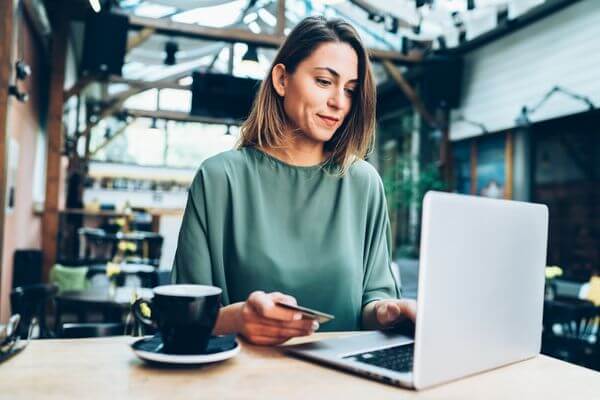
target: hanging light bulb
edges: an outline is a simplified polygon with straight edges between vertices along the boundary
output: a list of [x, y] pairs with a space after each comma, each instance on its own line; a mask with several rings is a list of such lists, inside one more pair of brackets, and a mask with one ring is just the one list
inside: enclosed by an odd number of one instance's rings
[[100, 0], [89, 0], [90, 5], [92, 8], [94, 12], [98, 13], [101, 11], [101, 7]]
[[161, 133], [162, 131], [162, 130], [158, 128], [157, 122], [157, 118], [152, 118], [152, 121], [150, 127], [148, 128], [148, 132], [154, 134]]
[[248, 48], [246, 52], [242, 58], [242, 64], [246, 67], [252, 68], [256, 68], [259, 62], [258, 59], [257, 47], [253, 45], [248, 45]]
[[179, 48], [177, 43], [172, 41], [170, 41], [165, 44], [165, 50], [166, 56], [164, 62], [165, 65], [171, 66], [176, 64], [176, 53], [178, 52]]

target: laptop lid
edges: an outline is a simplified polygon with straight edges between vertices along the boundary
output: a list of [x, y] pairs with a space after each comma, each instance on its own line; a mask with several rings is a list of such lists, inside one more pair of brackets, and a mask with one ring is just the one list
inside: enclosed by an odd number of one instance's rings
[[543, 205], [437, 192], [427, 192], [423, 204], [418, 298], [413, 374], [414, 384], [417, 390], [535, 356], [540, 352], [543, 306], [544, 274], [546, 259], [548, 220], [548, 208]]

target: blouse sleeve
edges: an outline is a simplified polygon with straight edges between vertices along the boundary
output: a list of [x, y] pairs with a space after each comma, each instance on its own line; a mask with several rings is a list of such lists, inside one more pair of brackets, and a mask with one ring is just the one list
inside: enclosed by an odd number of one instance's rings
[[188, 192], [188, 198], [179, 234], [177, 247], [171, 277], [172, 283], [181, 283], [213, 285], [212, 267], [207, 226], [207, 220], [205, 190], [202, 169], [196, 176]]
[[391, 231], [388, 212], [383, 185], [380, 178], [378, 177], [378, 182], [377, 186], [373, 193], [370, 204], [369, 219], [367, 223], [364, 258], [364, 271], [362, 306], [376, 300], [398, 298], [400, 297], [399, 283], [397, 284], [391, 269]]

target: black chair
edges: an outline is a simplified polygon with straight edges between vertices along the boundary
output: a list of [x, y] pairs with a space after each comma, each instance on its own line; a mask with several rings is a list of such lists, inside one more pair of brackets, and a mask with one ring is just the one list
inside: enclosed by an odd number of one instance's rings
[[52, 300], [58, 291], [58, 287], [53, 284], [37, 284], [17, 287], [11, 293], [11, 310], [12, 314], [20, 314], [21, 320], [18, 329], [18, 333], [21, 338], [27, 338], [30, 326], [34, 317], [36, 318], [39, 324], [39, 338], [46, 338], [53, 337], [53, 333], [47, 328], [46, 317], [46, 307], [48, 302]]
[[558, 298], [544, 303], [544, 310], [542, 344], [542, 353], [562, 360], [594, 369], [600, 370], [600, 334], [596, 327], [600, 318], [600, 308], [588, 301], [572, 298]]
[[160, 261], [162, 254], [162, 247], [164, 239], [162, 235], [155, 233], [145, 233], [144, 238], [142, 242], [142, 253], [147, 262], [157, 267], [160, 265]]
[[[159, 270], [157, 269], [153, 271], [143, 272], [139, 272], [136, 274], [140, 279], [141, 283], [141, 287], [146, 288], [153, 288], [157, 286], [166, 285], [171, 284], [171, 271], [165, 270]], [[124, 276], [118, 276], [117, 281], [117, 285], [123, 286], [125, 282]]]
[[59, 338], [89, 338], [98, 337], [119, 336], [124, 335], [125, 329], [124, 324], [118, 323], [64, 323], [59, 332]]
[[13, 263], [13, 283], [12, 288], [16, 288], [21, 286], [38, 284], [42, 283], [42, 251], [35, 249], [21, 249], [16, 251], [15, 249]]
[[85, 227], [79, 229], [78, 232], [80, 240], [80, 252], [79, 257], [86, 260], [99, 263], [103, 262], [107, 262], [111, 260], [116, 252], [118, 241], [113, 234], [108, 234], [104, 229], [90, 228]]

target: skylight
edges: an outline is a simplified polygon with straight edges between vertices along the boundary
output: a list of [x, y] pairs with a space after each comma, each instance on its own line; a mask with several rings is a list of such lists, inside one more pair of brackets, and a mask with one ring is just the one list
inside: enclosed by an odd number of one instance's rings
[[158, 4], [148, 3], [150, 2], [144, 2], [135, 8], [134, 14], [139, 16], [153, 18], [161, 18], [174, 13], [178, 10], [174, 7], [171, 7]]
[[225, 27], [234, 24], [238, 19], [241, 13], [248, 3], [244, 0], [236, 0], [228, 3], [215, 6], [197, 8], [174, 15], [171, 19], [176, 22], [195, 24], [214, 27]]

